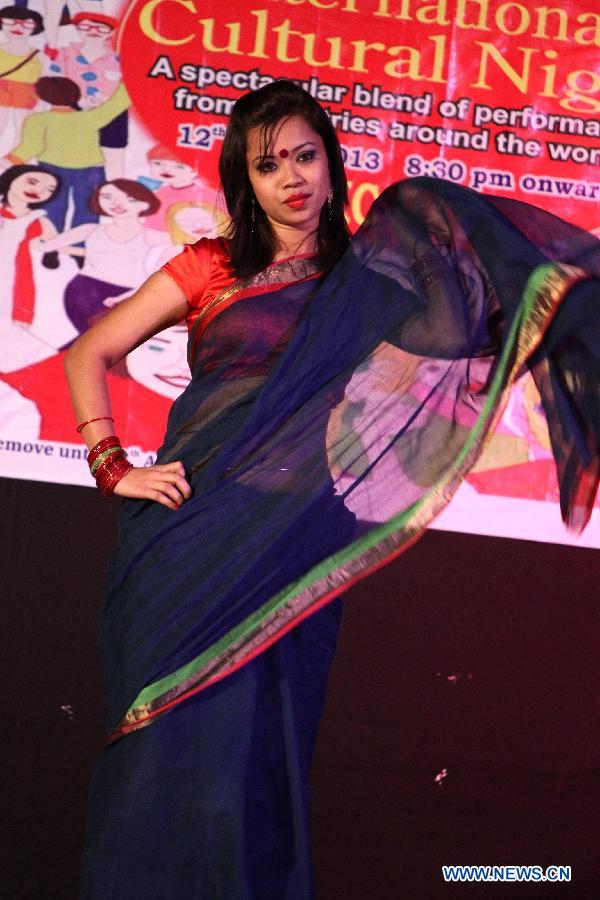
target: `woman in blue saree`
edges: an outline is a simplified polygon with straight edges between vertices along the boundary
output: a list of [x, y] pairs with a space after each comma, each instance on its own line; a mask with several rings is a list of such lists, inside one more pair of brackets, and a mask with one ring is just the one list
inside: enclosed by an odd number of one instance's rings
[[[600, 467], [600, 381], [599, 241], [556, 218], [517, 201], [488, 197], [433, 179], [406, 180], [385, 190], [350, 243], [344, 219], [346, 188], [338, 142], [324, 112], [308, 94], [284, 80], [242, 97], [235, 106], [221, 157], [221, 178], [232, 222], [229, 238], [190, 246], [74, 345], [66, 363], [76, 411], [101, 490], [125, 496], [103, 610], [103, 656], [109, 699], [109, 737], [93, 778], [81, 893], [83, 898], [207, 898], [304, 900], [313, 896], [308, 827], [308, 772], [339, 622], [341, 591], [408, 548], [449, 500], [491, 434], [513, 381], [527, 364], [534, 375], [547, 414], [559, 476], [563, 517], [572, 528], [583, 528], [594, 503]], [[115, 436], [103, 377], [106, 369], [151, 334], [185, 317], [188, 322], [191, 383], [173, 406], [156, 467], [130, 468]]]

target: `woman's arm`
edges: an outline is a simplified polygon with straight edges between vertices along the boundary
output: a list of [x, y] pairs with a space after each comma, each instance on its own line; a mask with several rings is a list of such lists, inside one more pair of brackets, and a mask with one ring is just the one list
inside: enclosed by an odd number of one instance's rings
[[46, 237], [44, 234], [36, 243], [35, 248], [43, 252], [49, 252], [59, 250], [67, 246], [84, 241], [100, 226], [96, 224], [90, 223], [81, 225], [58, 234], [55, 231], [53, 236]]
[[54, 225], [46, 215], [44, 215], [39, 219], [41, 230], [41, 240], [46, 241], [56, 237], [57, 231]]
[[[150, 277], [134, 295], [121, 303], [78, 339], [66, 353], [65, 365], [76, 421], [81, 422], [104, 416], [112, 416], [106, 378], [107, 370], [151, 336], [183, 319], [190, 308], [183, 292], [168, 275], [159, 271]], [[164, 465], [131, 469], [116, 486], [115, 493], [125, 497], [154, 500], [172, 509], [178, 508], [191, 494], [182, 463], [174, 462]], [[87, 425], [81, 432], [89, 449], [104, 438], [115, 433], [117, 425], [104, 419]]]

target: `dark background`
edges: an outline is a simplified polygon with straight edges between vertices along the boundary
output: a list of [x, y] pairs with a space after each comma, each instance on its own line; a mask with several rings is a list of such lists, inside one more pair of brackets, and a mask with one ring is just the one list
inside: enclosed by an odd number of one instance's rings
[[[314, 848], [320, 900], [428, 900], [440, 897], [600, 897], [600, 650], [598, 616], [600, 552], [572, 547], [430, 531], [412, 550], [347, 593], [344, 622], [314, 763]], [[3, 562], [1, 581], [3, 646], [3, 779], [0, 897], [69, 900], [75, 897], [88, 779], [101, 740], [104, 709], [97, 646], [97, 621], [104, 566], [113, 538], [118, 499], [107, 501], [90, 489], [0, 479]], [[571, 865], [572, 884], [451, 885], [442, 883], [441, 864]]]

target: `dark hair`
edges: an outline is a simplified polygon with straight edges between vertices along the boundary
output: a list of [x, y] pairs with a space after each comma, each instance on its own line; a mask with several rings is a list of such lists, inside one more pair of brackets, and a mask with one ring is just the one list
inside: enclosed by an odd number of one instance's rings
[[[9, 190], [14, 181], [19, 177], [28, 173], [45, 174], [50, 175], [56, 182], [56, 192], [61, 188], [61, 180], [59, 176], [42, 166], [22, 164], [13, 166], [5, 170], [0, 176], [0, 202], [4, 203], [7, 202]], [[27, 203], [30, 210], [42, 208], [49, 200], [33, 203]]]
[[89, 203], [90, 210], [98, 215], [107, 215], [100, 204], [100, 191], [108, 185], [113, 185], [133, 199], [148, 203], [148, 209], [140, 213], [140, 216], [148, 216], [154, 214], [160, 207], [161, 203], [154, 193], [139, 182], [132, 180], [119, 178], [105, 182], [97, 188], [91, 196]]
[[19, 6], [8, 6], [0, 9], [0, 19], [9, 18], [16, 20], [31, 20], [35, 22], [35, 27], [31, 34], [33, 35], [41, 33], [44, 29], [44, 24], [42, 16], [36, 11], [23, 8]]
[[246, 277], [256, 274], [272, 261], [275, 250], [275, 237], [264, 213], [258, 203], [254, 203], [254, 224], [252, 228], [252, 216], [254, 193], [249, 179], [246, 155], [248, 130], [257, 127], [261, 128], [261, 141], [265, 153], [277, 123], [292, 116], [300, 116], [323, 141], [327, 155], [332, 193], [331, 218], [327, 202], [321, 212], [317, 233], [316, 249], [320, 267], [325, 272], [340, 258], [347, 246], [350, 236], [344, 212], [347, 201], [347, 186], [342, 155], [336, 134], [327, 114], [311, 95], [290, 80], [278, 80], [244, 95], [234, 105], [219, 161], [219, 171], [226, 204], [231, 220], [228, 232], [231, 266], [237, 276]]
[[76, 110], [79, 110], [78, 104], [81, 97], [81, 91], [77, 83], [68, 78], [59, 76], [43, 76], [37, 80], [34, 86], [38, 97], [43, 101], [55, 106], [69, 106]]

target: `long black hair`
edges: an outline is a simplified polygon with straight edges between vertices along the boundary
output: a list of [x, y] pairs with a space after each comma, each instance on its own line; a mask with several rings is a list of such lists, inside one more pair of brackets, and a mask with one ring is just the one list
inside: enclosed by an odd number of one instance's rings
[[340, 258], [347, 246], [350, 235], [344, 212], [347, 201], [347, 186], [340, 146], [334, 129], [326, 113], [311, 95], [291, 81], [281, 79], [244, 95], [234, 105], [219, 161], [219, 171], [225, 199], [231, 222], [228, 231], [230, 260], [233, 272], [239, 277], [247, 277], [257, 273], [272, 261], [276, 248], [274, 234], [265, 214], [258, 203], [254, 202], [254, 193], [249, 179], [246, 155], [247, 149], [247, 136], [250, 129], [261, 127], [261, 144], [266, 151], [278, 122], [293, 116], [300, 116], [323, 141], [327, 156], [332, 197], [331, 213], [327, 202], [321, 211], [316, 238], [316, 251], [321, 270], [326, 271]]
[[[14, 181], [21, 176], [31, 173], [49, 175], [55, 180], [56, 186], [53, 196], [60, 190], [61, 184], [61, 180], [58, 175], [42, 166], [26, 164], [12, 166], [5, 170], [0, 176], [0, 204], [6, 204], [8, 200], [8, 194], [11, 186]], [[27, 204], [29, 209], [32, 210], [42, 208], [53, 198], [49, 197], [48, 200]]]

